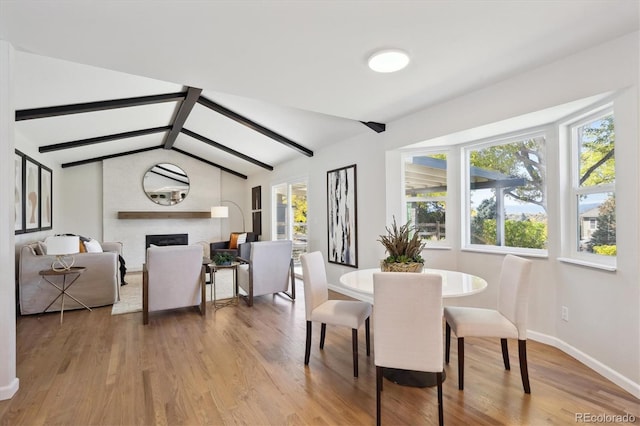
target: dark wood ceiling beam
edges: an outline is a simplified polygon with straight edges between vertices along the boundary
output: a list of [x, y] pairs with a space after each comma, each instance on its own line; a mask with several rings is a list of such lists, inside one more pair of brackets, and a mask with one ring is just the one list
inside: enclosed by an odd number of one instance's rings
[[64, 163], [60, 166], [63, 168], [72, 167], [91, 163], [105, 160], [107, 159], [120, 157], [154, 150], [162, 148], [162, 144], [158, 146], [156, 146], [138, 149], [109, 155], [98, 157], [68, 163]]
[[147, 105], [166, 102], [181, 101], [187, 96], [187, 92], [179, 92], [177, 93], [172, 93], [137, 97], [120, 99], [100, 101], [48, 107], [19, 110], [15, 112], [15, 120], [19, 121], [43, 118], [65, 115], [91, 112], [128, 107]]
[[228, 147], [187, 129], [183, 127], [182, 131], [183, 133], [209, 145], [216, 148], [249, 162], [266, 169], [270, 171], [273, 171], [273, 166], [267, 164], [232, 149]]
[[163, 132], [171, 130], [171, 126], [162, 126], [159, 127], [144, 129], [97, 137], [55, 144], [47, 145], [39, 147], [39, 152], [44, 153], [67, 149], [90, 145], [111, 141], [141, 136]]
[[181, 102], [170, 132], [167, 135], [164, 144], [164, 149], [168, 149], [172, 148], [178, 135], [182, 129], [188, 117], [196, 103], [203, 89], [188, 87], [186, 96], [182, 102]]
[[313, 151], [255, 122], [208, 99], [200, 96], [197, 102], [202, 105], [259, 133], [283, 144], [288, 147], [293, 149], [309, 157], [313, 157]]
[[246, 180], [247, 176], [238, 172], [225, 167], [220, 165], [204, 159], [200, 157], [175, 147], [172, 147], [171, 149], [189, 157], [200, 161], [217, 168], [228, 173], [236, 176]]
[[382, 123], [372, 122], [371, 121], [367, 122], [361, 121], [361, 123], [378, 133], [383, 133], [386, 129], [386, 124]]

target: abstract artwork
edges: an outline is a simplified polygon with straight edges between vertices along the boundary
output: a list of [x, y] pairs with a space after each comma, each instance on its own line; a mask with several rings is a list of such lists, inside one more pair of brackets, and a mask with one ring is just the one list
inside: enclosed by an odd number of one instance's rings
[[40, 166], [40, 173], [40, 230], [45, 230], [52, 229], [52, 170], [44, 166]]
[[328, 262], [354, 267], [358, 268], [357, 243], [357, 203], [356, 180], [356, 164], [326, 172], [327, 174], [328, 242]]
[[15, 192], [14, 196], [15, 202], [14, 206], [15, 218], [15, 233], [18, 234], [24, 232], [24, 225], [23, 183], [23, 163], [24, 157], [22, 153], [18, 151], [16, 151], [14, 156], [15, 160], [14, 168], [15, 172]]
[[25, 178], [24, 180], [25, 186], [24, 190], [25, 194], [24, 198], [25, 204], [25, 216], [26, 220], [25, 229], [28, 231], [38, 230], [40, 226], [40, 220], [39, 215], [40, 211], [39, 204], [40, 200], [39, 187], [39, 165], [32, 160], [31, 158], [27, 157], [25, 163], [25, 170], [24, 168]]

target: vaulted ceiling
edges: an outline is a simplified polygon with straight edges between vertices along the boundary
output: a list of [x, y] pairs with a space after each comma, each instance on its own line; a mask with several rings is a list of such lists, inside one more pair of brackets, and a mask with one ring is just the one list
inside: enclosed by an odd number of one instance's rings
[[[15, 103], [19, 119], [39, 112], [45, 114], [16, 122], [16, 132], [35, 142], [48, 159], [67, 166], [137, 150], [171, 148], [198, 158], [237, 176], [247, 176], [361, 134], [376, 132], [361, 122], [388, 123], [403, 116], [638, 29], [638, 0], [474, 1], [208, 1], [0, 1], [0, 37], [15, 46]], [[375, 50], [394, 46], [408, 51], [412, 58], [408, 68], [394, 74], [376, 74], [367, 68], [366, 59]]]

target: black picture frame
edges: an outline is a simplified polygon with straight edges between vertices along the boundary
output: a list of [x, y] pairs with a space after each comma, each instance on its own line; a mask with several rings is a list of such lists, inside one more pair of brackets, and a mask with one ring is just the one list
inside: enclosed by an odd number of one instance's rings
[[14, 212], [15, 214], [15, 227], [14, 225], [15, 234], [21, 234], [25, 232], [25, 226], [24, 181], [24, 165], [25, 157], [23, 153], [17, 150], [15, 150], [14, 174], [15, 178]]
[[356, 164], [327, 171], [327, 218], [328, 240], [328, 262], [358, 268], [357, 210], [357, 173]]
[[40, 211], [39, 215], [40, 221], [40, 230], [48, 230], [52, 229], [53, 221], [53, 207], [52, 203], [53, 197], [53, 174], [51, 169], [40, 164]]
[[252, 213], [252, 217], [253, 231], [256, 235], [261, 235], [262, 231], [262, 222], [261, 211], [257, 211]]
[[23, 207], [25, 218], [25, 232], [35, 232], [40, 230], [40, 176], [39, 172], [40, 168], [40, 164], [26, 155], [25, 157], [23, 172]]
[[261, 186], [257, 186], [252, 188], [252, 210], [261, 210]]

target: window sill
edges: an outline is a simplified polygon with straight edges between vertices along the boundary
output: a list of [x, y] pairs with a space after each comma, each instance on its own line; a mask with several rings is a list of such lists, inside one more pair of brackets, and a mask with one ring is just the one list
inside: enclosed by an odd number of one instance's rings
[[559, 261], [565, 263], [573, 264], [581, 266], [613, 272], [617, 271], [616, 265], [605, 265], [605, 264], [588, 261], [562, 257], [558, 259]]
[[516, 248], [512, 247], [486, 246], [481, 246], [468, 246], [461, 249], [461, 251], [469, 252], [473, 252], [495, 254], [504, 254], [502, 255], [510, 254], [519, 256], [539, 258], [548, 258], [548, 252], [545, 250], [537, 250]]
[[425, 246], [424, 250], [452, 250], [453, 248], [454, 247], [442, 245], [438, 246], [434, 245], [428, 245], [426, 246]]

